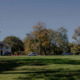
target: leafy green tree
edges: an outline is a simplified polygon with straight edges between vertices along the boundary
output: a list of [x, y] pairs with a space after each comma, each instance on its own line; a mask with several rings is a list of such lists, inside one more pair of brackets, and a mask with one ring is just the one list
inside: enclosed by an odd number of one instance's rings
[[28, 34], [27, 32], [25, 39], [24, 40], [24, 46], [25, 52], [26, 54], [31, 52], [35, 52], [36, 48], [35, 40], [33, 39], [35, 39], [32, 35], [32, 33]]
[[72, 38], [76, 41], [74, 41], [75, 43], [75, 44], [72, 49], [72, 52], [75, 54], [80, 54], [80, 25], [78, 28], [74, 30], [74, 33]]
[[78, 27], [78, 28], [74, 30], [74, 33], [72, 38], [76, 41], [76, 44], [80, 44], [80, 27]]
[[3, 42], [7, 43], [11, 46], [12, 50], [12, 54], [13, 53], [17, 51], [23, 51], [24, 49], [24, 45], [22, 41], [17, 37], [13, 36], [10, 36], [6, 37], [3, 41]]
[[57, 51], [56, 51], [58, 47], [57, 48], [56, 41], [56, 36], [57, 38], [56, 34], [57, 34], [56, 30], [50, 29], [48, 29], [48, 37], [50, 45], [49, 46], [49, 54], [56, 54]]
[[56, 39], [56, 45], [62, 48], [63, 52], [68, 52], [68, 41], [67, 30], [63, 27], [62, 27], [57, 30]]
[[80, 45], [74, 44], [72, 48], [71, 46], [71, 50], [72, 54], [79, 55], [80, 53]]

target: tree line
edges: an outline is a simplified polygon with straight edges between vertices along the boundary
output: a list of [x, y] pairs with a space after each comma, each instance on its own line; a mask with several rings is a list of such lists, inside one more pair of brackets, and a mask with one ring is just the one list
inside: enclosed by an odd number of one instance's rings
[[61, 27], [56, 30], [52, 29], [48, 29], [46, 28], [46, 24], [41, 22], [38, 22], [37, 24], [33, 26], [33, 31], [29, 33], [27, 33], [25, 38], [23, 39], [25, 40], [21, 40], [19, 37], [13, 36], [8, 36], [5, 38], [4, 38], [3, 42], [7, 43], [11, 46], [12, 50], [12, 53], [15, 54], [17, 53], [22, 54], [27, 54], [31, 52], [36, 52], [40, 55], [61, 55], [63, 53], [79, 54], [80, 54], [80, 27], [78, 27], [75, 31], [74, 29], [74, 33], [72, 37], [75, 41], [71, 43], [69, 42], [68, 38], [67, 29], [66, 29], [63, 27]]

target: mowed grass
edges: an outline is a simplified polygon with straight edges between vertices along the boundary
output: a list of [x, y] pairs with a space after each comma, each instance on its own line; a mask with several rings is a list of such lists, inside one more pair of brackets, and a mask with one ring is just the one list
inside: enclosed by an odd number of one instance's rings
[[0, 80], [80, 80], [80, 56], [32, 56], [34, 57], [28, 56], [0, 56]]

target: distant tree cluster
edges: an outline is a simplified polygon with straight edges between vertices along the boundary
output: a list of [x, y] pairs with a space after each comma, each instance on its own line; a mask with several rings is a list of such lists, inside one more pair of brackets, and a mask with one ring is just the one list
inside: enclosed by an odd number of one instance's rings
[[48, 29], [46, 28], [46, 24], [44, 23], [38, 22], [37, 24], [33, 26], [33, 31], [31, 33], [27, 33], [26, 36], [23, 41], [19, 38], [15, 36], [9, 36], [4, 39], [3, 42], [8, 43], [10, 46], [11, 44], [12, 49], [12, 53], [23, 53], [27, 54], [31, 52], [36, 52], [40, 55], [61, 55], [63, 53], [80, 54], [80, 27], [77, 27], [79, 28], [75, 30], [72, 38], [76, 41], [75, 42], [69, 43], [68, 38], [67, 31], [68, 30], [63, 27], [61, 27], [56, 30], [52, 29]]
[[57, 30], [48, 29], [46, 28], [46, 24], [44, 23], [38, 22], [37, 24], [33, 26], [33, 31], [30, 33], [26, 34], [26, 36], [24, 40], [24, 44], [25, 52], [27, 53], [32, 52], [36, 52], [40, 55], [48, 55], [55, 54], [59, 55], [63, 53], [64, 52], [68, 52], [69, 51], [68, 46], [68, 41], [67, 30], [66, 29], [62, 27]]

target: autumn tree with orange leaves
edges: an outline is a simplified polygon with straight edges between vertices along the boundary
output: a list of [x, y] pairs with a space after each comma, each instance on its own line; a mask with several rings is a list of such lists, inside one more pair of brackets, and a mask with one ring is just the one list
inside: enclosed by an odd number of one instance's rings
[[46, 28], [46, 24], [44, 23], [38, 22], [37, 24], [33, 26], [33, 30], [32, 35], [35, 36], [35, 40], [37, 40], [37, 44], [36, 42], [37, 46], [38, 50], [39, 48], [39, 54], [42, 55], [40, 54], [45, 54], [46, 55], [47, 50], [49, 47], [48, 33], [48, 30]]

